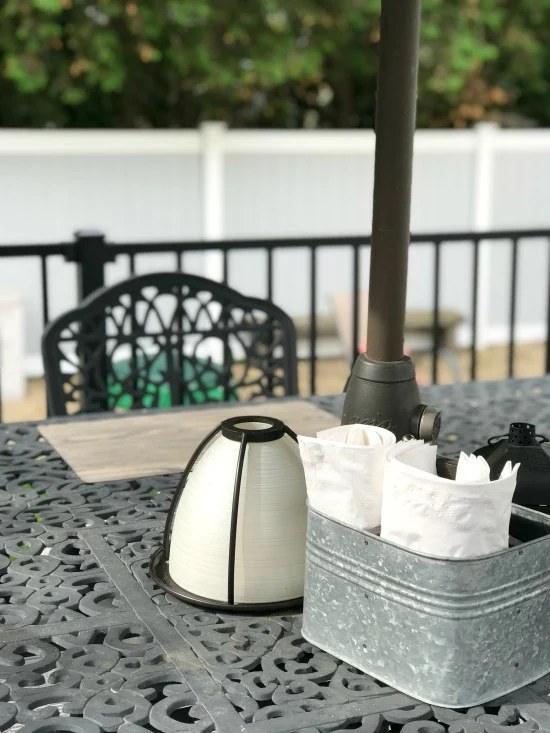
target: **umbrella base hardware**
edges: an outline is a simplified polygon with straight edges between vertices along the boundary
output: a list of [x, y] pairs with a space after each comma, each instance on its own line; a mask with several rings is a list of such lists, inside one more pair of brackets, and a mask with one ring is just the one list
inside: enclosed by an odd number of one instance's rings
[[428, 441], [436, 441], [439, 433], [440, 423], [440, 412], [421, 403], [413, 362], [406, 356], [399, 361], [383, 362], [372, 360], [365, 354], [360, 354], [356, 360], [347, 387], [341, 424], [363, 423], [383, 427], [393, 432], [398, 440], [408, 435]]

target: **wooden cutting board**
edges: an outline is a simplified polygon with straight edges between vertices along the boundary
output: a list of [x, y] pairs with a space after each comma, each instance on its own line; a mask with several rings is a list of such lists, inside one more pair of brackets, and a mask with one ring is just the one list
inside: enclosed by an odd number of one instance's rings
[[224, 419], [241, 415], [261, 415], [280, 419], [298, 434], [314, 436], [318, 431], [339, 425], [340, 420], [306, 400], [282, 400], [253, 405], [233, 405], [210, 409], [169, 411], [162, 413], [118, 417], [90, 420], [76, 420], [39, 426], [39, 431], [70, 466], [83, 482], [97, 482], [137, 478], [182, 472], [197, 446], [206, 435]]

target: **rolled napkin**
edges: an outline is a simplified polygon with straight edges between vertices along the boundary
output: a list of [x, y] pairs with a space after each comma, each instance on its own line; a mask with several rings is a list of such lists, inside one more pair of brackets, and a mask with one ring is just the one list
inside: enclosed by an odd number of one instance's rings
[[467, 558], [484, 556], [506, 549], [509, 543], [509, 528], [512, 503], [519, 465], [506, 464], [498, 480], [490, 481], [490, 468], [484, 458], [460, 454], [455, 481], [436, 476], [436, 447], [423, 444], [420, 440], [403, 444], [398, 444], [387, 459], [384, 481], [381, 521], [381, 537], [414, 551], [445, 558]]
[[311, 507], [328, 516], [359, 529], [378, 531], [380, 525], [383, 476], [387, 450], [397, 442], [394, 433], [379, 427], [356, 424], [341, 426], [318, 432], [316, 438], [297, 436], [305, 475], [308, 499]]

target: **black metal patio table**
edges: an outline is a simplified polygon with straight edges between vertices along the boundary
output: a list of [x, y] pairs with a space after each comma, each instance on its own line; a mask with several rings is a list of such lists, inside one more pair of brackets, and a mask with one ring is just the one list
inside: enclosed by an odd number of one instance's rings
[[[0, 730], [40, 733], [161, 732], [277, 733], [338, 731], [428, 733], [498, 733], [502, 726], [550, 731], [550, 676], [492, 704], [466, 711], [442, 710], [410, 699], [306, 643], [300, 636], [300, 614], [249, 617], [208, 612], [178, 601], [154, 586], [148, 574], [149, 556], [158, 545], [178, 475], [84, 485], [48, 443], [41, 439], [34, 423], [0, 425]], [[434, 387], [423, 390], [426, 401], [443, 409], [441, 452], [448, 456], [483, 445], [491, 435], [505, 433], [511, 420], [534, 422], [542, 434], [550, 430], [550, 378]], [[341, 396], [314, 399], [321, 407], [336, 413], [343, 404]]]

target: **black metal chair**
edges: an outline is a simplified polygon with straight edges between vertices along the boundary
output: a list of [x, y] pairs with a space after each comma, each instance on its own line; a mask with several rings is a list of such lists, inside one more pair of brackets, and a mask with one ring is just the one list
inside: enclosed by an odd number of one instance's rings
[[49, 411], [53, 415], [193, 404], [225, 400], [249, 399], [297, 394], [296, 329], [290, 317], [271, 302], [245, 296], [227, 286], [198, 276], [178, 273], [158, 273], [137, 276], [92, 294], [75, 309], [64, 314], [48, 325], [43, 335], [42, 346]]

